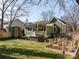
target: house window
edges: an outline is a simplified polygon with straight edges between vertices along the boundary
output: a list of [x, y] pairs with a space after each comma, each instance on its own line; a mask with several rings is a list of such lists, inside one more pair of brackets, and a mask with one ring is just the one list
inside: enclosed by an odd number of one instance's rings
[[29, 32], [29, 27], [28, 30]]
[[30, 31], [33, 29], [29, 28]]
[[35, 31], [34, 27], [33, 29], [33, 33]]
[[53, 29], [53, 33], [57, 33], [57, 26], [54, 26]]
[[27, 27], [26, 28], [27, 30]]
[[41, 27], [41, 25], [38, 29], [38, 31], [44, 31], [44, 27]]
[[32, 29], [33, 28], [28, 28], [28, 31], [31, 31]]
[[66, 25], [66, 32], [68, 32], [68, 27]]

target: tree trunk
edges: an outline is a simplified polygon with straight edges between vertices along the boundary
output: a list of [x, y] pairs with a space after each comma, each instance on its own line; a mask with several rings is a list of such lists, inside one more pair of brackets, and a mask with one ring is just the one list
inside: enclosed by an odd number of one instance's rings
[[1, 30], [3, 30], [3, 24], [4, 16], [4, 12], [2, 10], [2, 14], [1, 25]]
[[9, 30], [11, 33], [11, 22], [9, 25]]
[[11, 20], [9, 26], [9, 31], [11, 31], [11, 25], [14, 20]]

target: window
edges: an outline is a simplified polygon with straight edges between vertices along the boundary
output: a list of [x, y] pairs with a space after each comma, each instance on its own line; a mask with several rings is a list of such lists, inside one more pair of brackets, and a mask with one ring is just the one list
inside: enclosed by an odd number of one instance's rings
[[29, 32], [29, 27], [28, 30]]
[[53, 33], [57, 33], [57, 26], [54, 25], [53, 29]]
[[30, 31], [33, 29], [29, 28]]
[[66, 32], [68, 32], [68, 27], [66, 25]]
[[35, 31], [34, 27], [33, 29], [33, 33]]
[[32, 31], [32, 28], [28, 28], [28, 31]]

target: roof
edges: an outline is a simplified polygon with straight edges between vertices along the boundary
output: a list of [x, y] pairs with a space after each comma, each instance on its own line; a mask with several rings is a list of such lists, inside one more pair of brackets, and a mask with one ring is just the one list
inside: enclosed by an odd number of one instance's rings
[[30, 28], [34, 28], [34, 24], [29, 22], [30, 23], [26, 23], [25, 26], [25, 27]]
[[11, 27], [24, 27], [24, 24], [21, 20], [17, 19], [13, 21], [11, 25]]
[[25, 27], [30, 28], [34, 28], [36, 24], [39, 24], [44, 26], [49, 22], [43, 21], [37, 21], [39, 22], [32, 23], [30, 22], [25, 24]]
[[59, 21], [65, 24], [68, 24], [66, 22], [58, 18], [54, 17], [53, 19], [49, 21], [49, 23], [53, 23], [57, 21]]
[[49, 23], [48, 21], [38, 21], [40, 22], [36, 22], [35, 24], [39, 24], [44, 26], [45, 25]]
[[[24, 23], [20, 20], [18, 19], [16, 19], [12, 22], [11, 27], [24, 27]], [[6, 22], [4, 22], [4, 28], [5, 28], [9, 27], [10, 23], [10, 21]]]

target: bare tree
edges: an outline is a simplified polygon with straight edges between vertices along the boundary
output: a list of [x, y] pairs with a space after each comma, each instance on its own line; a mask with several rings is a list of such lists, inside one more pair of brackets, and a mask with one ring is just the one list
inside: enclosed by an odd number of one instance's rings
[[1, 29], [3, 29], [3, 24], [4, 16], [6, 11], [15, 0], [1, 0], [0, 4], [1, 4], [0, 10], [1, 12], [1, 18], [2, 16], [1, 23]]
[[[17, 3], [19, 2], [15, 1], [12, 5], [10, 11], [9, 18], [10, 16], [10, 22], [9, 29], [11, 29], [11, 25], [12, 23], [15, 19], [16, 18], [22, 16], [24, 16], [25, 12], [26, 13], [28, 12], [22, 7], [26, 6], [26, 4], [27, 0], [23, 0], [22, 3], [21, 2], [18, 6]], [[16, 9], [15, 10], [15, 8], [16, 8]]]
[[41, 13], [41, 14], [44, 21], [48, 21], [49, 20], [48, 15], [48, 13], [44, 11]]
[[46, 13], [44, 10], [41, 14], [42, 17], [44, 21], [48, 21], [52, 19], [54, 14], [55, 13], [51, 10], [52, 11], [47, 11]]
[[79, 21], [79, 7], [78, 9], [77, 5], [75, 5], [73, 0], [72, 0], [73, 4], [73, 5], [69, 7], [72, 7], [68, 9], [65, 5], [65, 4], [64, 0], [63, 1], [61, 0], [61, 2], [59, 2], [60, 6], [60, 8], [61, 6], [65, 14], [69, 19], [67, 21], [69, 20], [69, 23], [71, 23], [71, 28], [72, 26], [73, 31], [77, 31], [77, 25]]
[[[1, 5], [0, 10], [1, 11], [1, 31], [3, 29], [3, 22], [4, 22], [5, 14], [7, 16], [8, 15], [10, 16], [10, 20], [13, 20], [11, 21], [11, 24], [12, 22], [15, 18], [23, 15], [28, 12], [26, 11], [25, 8], [22, 7], [27, 4], [28, 2], [29, 4], [38, 5], [41, 3], [41, 0], [36, 1], [36, 0], [22, 0], [22, 2], [21, 3], [19, 2], [20, 0], [2, 0], [0, 1], [0, 5]], [[8, 13], [10, 14], [7, 14], [7, 11], [10, 10]], [[27, 1], [27, 3], [26, 2]], [[21, 12], [20, 11], [21, 11]], [[20, 13], [19, 12], [20, 12]]]
[[72, 17], [71, 18], [72, 23], [73, 27], [73, 30], [76, 31], [77, 31], [77, 27], [79, 20], [79, 9], [75, 6], [74, 6], [69, 10], [71, 11], [69, 11]]
[[[1, 31], [3, 29], [3, 25], [4, 19], [7, 15], [8, 16], [10, 16], [10, 20], [11, 20], [10, 24], [14, 21], [11, 21], [15, 19], [15, 18], [23, 15], [22, 11], [25, 12], [26, 12], [23, 8], [22, 10], [22, 6], [25, 5], [26, 1], [29, 1], [27, 0], [23, 0], [22, 3], [19, 3], [19, 0], [3, 0], [0, 2], [2, 7], [0, 9], [2, 13], [1, 16], [2, 17], [1, 22]], [[18, 12], [21, 10], [21, 12], [19, 14]], [[8, 11], [8, 15], [7, 13]], [[18, 15], [17, 16], [17, 14], [18, 14]], [[6, 15], [6, 16], [5, 16], [5, 15]]]
[[52, 19], [54, 15], [55, 14], [53, 10], [50, 10], [49, 12], [48, 10], [49, 20], [53, 20]]
[[[18, 17], [27, 15], [28, 11], [26, 10], [28, 6], [27, 4], [31, 4], [33, 7], [33, 5], [37, 5], [38, 6], [41, 2], [43, 0], [23, 0], [22, 3], [16, 6], [17, 3], [17, 1], [14, 2], [11, 7], [10, 12], [10, 24], [9, 29], [11, 29], [11, 25], [12, 23], [15, 19], [16, 18]], [[16, 10], [15, 8], [16, 7]], [[29, 8], [30, 8], [30, 7], [29, 6]]]

